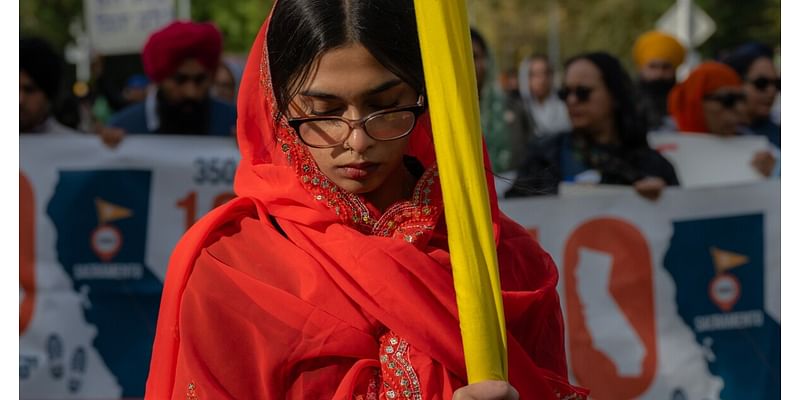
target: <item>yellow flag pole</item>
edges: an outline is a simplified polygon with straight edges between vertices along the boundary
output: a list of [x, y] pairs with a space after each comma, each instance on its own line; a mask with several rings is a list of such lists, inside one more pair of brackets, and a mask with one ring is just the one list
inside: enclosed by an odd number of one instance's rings
[[415, 0], [416, 15], [424, 69], [429, 107], [444, 202], [449, 244], [468, 379], [470, 383], [486, 380], [507, 380], [507, 360], [505, 324], [491, 219], [491, 213], [483, 161], [477, 89], [466, 8], [463, 0]]

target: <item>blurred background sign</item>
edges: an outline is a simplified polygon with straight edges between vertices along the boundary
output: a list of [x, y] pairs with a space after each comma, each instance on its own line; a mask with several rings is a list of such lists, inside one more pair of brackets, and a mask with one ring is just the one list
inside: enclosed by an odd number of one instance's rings
[[670, 7], [656, 23], [657, 29], [675, 36], [681, 42], [692, 48], [698, 47], [710, 38], [716, 30], [716, 24], [712, 18], [701, 8], [692, 2], [683, 0], [677, 2], [671, 7]]
[[151, 33], [167, 24], [175, 19], [177, 13], [175, 0], [84, 0], [84, 6], [85, 20], [88, 28], [89, 40], [93, 51], [105, 55], [113, 55], [138, 53]]

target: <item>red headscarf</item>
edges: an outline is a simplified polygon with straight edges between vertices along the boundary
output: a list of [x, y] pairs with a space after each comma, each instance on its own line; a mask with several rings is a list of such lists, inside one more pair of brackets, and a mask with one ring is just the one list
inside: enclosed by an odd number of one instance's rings
[[709, 132], [703, 110], [703, 97], [723, 87], [737, 87], [741, 85], [741, 80], [737, 73], [727, 65], [716, 62], [706, 62], [699, 65], [684, 82], [676, 85], [669, 94], [669, 111], [677, 123], [678, 129], [682, 132], [705, 133]]
[[[426, 398], [450, 398], [454, 389], [465, 384], [466, 375], [452, 279], [429, 119], [423, 116], [412, 133], [408, 152], [426, 167], [411, 200], [393, 205], [381, 215], [360, 197], [340, 190], [321, 173], [307, 151], [283, 119], [275, 123], [275, 104], [266, 50], [267, 18], [251, 50], [239, 96], [238, 140], [243, 156], [234, 182], [238, 198], [211, 212], [188, 231], [173, 253], [165, 282], [146, 395], [148, 399], [193, 398], [323, 398], [350, 399], [385, 389], [379, 352], [388, 350], [378, 342], [388, 332], [394, 332], [392, 353], [408, 343], [404, 356], [410, 359], [411, 367], [393, 369]], [[523, 228], [498, 212], [494, 188], [490, 186], [508, 331], [510, 381], [526, 399], [554, 399], [571, 394], [586, 394], [568, 384], [563, 336], [563, 323], [556, 289], [557, 271], [552, 261]]]
[[219, 64], [222, 50], [222, 37], [220, 32], [212, 23], [180, 22], [176, 21], [154, 33], [149, 37], [142, 51], [142, 60], [145, 72], [152, 81], [159, 82], [173, 74], [183, 61], [194, 58], [211, 71], [216, 71]]

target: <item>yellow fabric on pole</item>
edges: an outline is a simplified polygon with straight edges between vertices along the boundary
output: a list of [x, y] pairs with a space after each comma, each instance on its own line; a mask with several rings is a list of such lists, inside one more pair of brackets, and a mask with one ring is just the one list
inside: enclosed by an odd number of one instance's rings
[[477, 88], [466, 7], [463, 0], [414, 0], [434, 139], [441, 180], [453, 273], [469, 383], [487, 380], [507, 380], [507, 363], [506, 336], [502, 301], [486, 179], [483, 163], [482, 138], [480, 127]]

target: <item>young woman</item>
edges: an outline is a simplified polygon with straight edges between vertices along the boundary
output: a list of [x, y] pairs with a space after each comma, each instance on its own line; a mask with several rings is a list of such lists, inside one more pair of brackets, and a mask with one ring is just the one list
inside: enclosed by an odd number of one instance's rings
[[566, 104], [573, 130], [542, 139], [533, 145], [513, 187], [506, 193], [506, 197], [515, 197], [557, 193], [559, 183], [564, 181], [597, 184], [631, 185], [646, 198], [657, 198], [665, 186], [678, 184], [677, 177], [671, 164], [657, 152], [648, 146], [644, 124], [638, 115], [634, 103], [634, 94], [632, 81], [616, 58], [606, 53], [599, 52], [583, 54], [572, 58], [566, 63], [564, 85], [558, 95]]
[[490, 381], [467, 385], [440, 188], [425, 99], [425, 87], [412, 0], [279, 0], [255, 41], [240, 88], [238, 138], [243, 157], [234, 183], [238, 198], [210, 213], [187, 233], [174, 252], [166, 279], [147, 390], [148, 399], [240, 399], [514, 399], [585, 398], [585, 391], [572, 387], [567, 381], [562, 318], [556, 289], [557, 271], [552, 261], [523, 228], [500, 213], [493, 195], [494, 225], [507, 320], [510, 382]]

